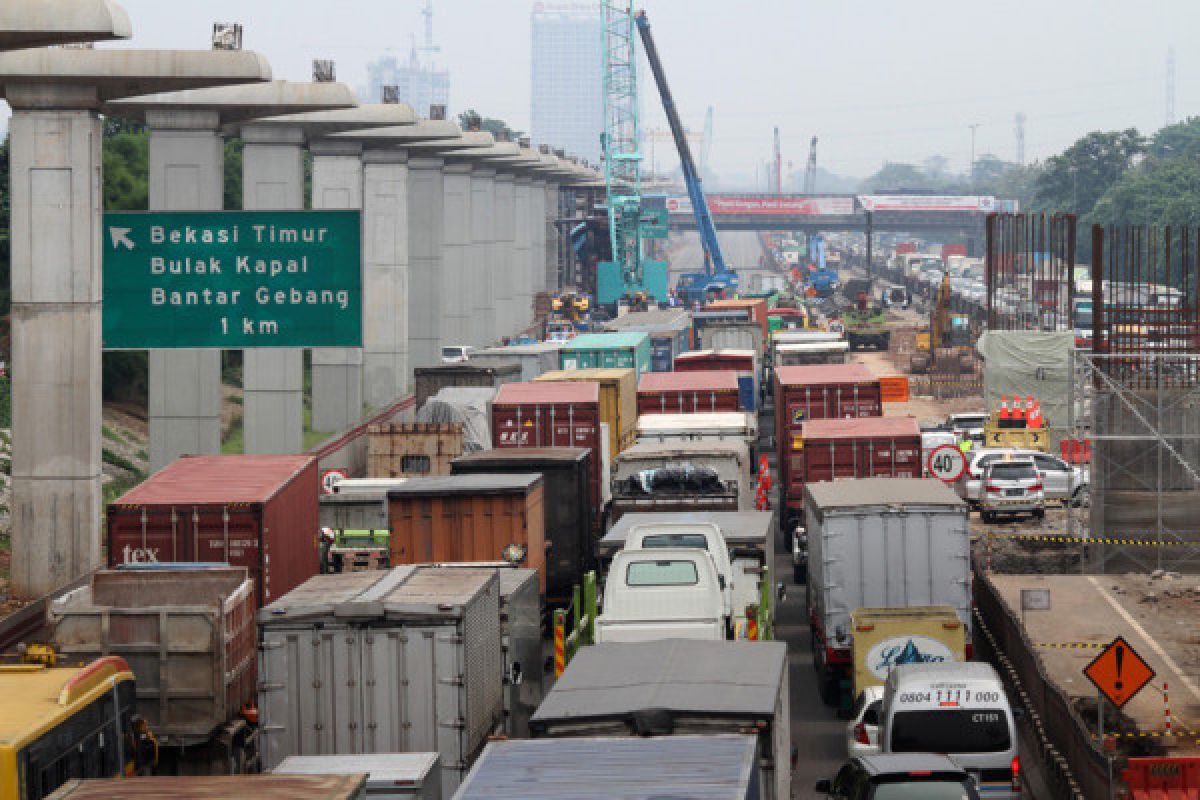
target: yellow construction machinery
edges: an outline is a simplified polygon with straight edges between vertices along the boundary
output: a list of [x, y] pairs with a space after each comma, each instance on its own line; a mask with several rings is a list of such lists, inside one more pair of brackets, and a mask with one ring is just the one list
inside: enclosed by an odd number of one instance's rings
[[969, 317], [964, 314], [950, 312], [950, 303], [952, 295], [949, 275], [945, 275], [932, 300], [929, 329], [916, 334], [916, 352], [910, 360], [910, 371], [914, 374], [925, 374], [931, 372], [958, 374], [970, 372], [973, 361], [971, 354], [972, 336]]

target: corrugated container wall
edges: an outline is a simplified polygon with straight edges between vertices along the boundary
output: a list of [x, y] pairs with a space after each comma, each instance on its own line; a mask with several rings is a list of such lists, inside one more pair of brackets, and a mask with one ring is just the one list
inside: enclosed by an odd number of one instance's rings
[[706, 330], [704, 344], [707, 349], [721, 350], [738, 349], [753, 350], [761, 360], [765, 352], [766, 340], [762, 332], [762, 326], [755, 322], [720, 321], [709, 325]]
[[515, 473], [506, 475], [478, 475], [411, 479], [402, 486], [388, 491], [391, 565], [439, 562], [504, 562], [506, 548], [513, 544], [526, 548], [522, 565], [538, 570], [543, 594], [546, 587], [543, 478], [537, 473]]
[[560, 370], [549, 372], [537, 378], [535, 382], [597, 382], [600, 387], [600, 401], [601, 419], [609, 425], [610, 459], [615, 459], [619, 453], [631, 445], [636, 438], [636, 415], [638, 376], [632, 368], [592, 368], [590, 369]]
[[464, 431], [462, 425], [450, 423], [385, 423], [368, 425], [367, 478], [413, 477], [450, 474], [450, 462], [464, 453]]
[[223, 562], [247, 568], [255, 583], [258, 606], [266, 605], [318, 572], [319, 482], [316, 458], [305, 455], [183, 456], [107, 506], [108, 565], [172, 561]]
[[769, 337], [768, 320], [769, 304], [765, 298], [756, 299], [733, 299], [712, 301], [704, 306], [705, 311], [721, 311], [746, 310], [751, 320], [759, 325], [763, 342]]
[[488, 738], [497, 728], [503, 715], [503, 659], [499, 618], [499, 582], [497, 570], [402, 566], [387, 570], [316, 576], [257, 615], [261, 634], [259, 700], [263, 768], [272, 769], [288, 756], [412, 752], [438, 752], [442, 761], [443, 797], [451, 797]]
[[545, 503], [545, 537], [548, 545], [546, 572], [546, 597], [549, 604], [560, 606], [569, 603], [573, 585], [581, 582], [584, 572], [595, 568], [595, 554], [591, 534], [594, 515], [592, 504], [591, 451], [583, 448], [523, 448], [519, 449], [496, 449], [463, 456], [452, 463], [451, 468], [454, 475], [497, 474], [535, 472], [543, 475]]
[[51, 605], [49, 619], [52, 641], [61, 659], [84, 664], [103, 656], [114, 655], [124, 658], [137, 677], [137, 710], [149, 723], [160, 744], [173, 746], [203, 744], [222, 726], [237, 717], [243, 707], [255, 702], [257, 666], [254, 586], [243, 567], [180, 567], [169, 569], [100, 570], [92, 574], [89, 584], [64, 595]]
[[649, 333], [651, 340], [651, 372], [670, 372], [673, 368], [674, 357], [688, 350], [692, 333], [691, 315], [687, 310], [680, 308], [670, 308], [628, 313], [604, 324], [604, 330], [611, 332], [624, 332], [639, 331]]
[[911, 417], [877, 417], [879, 418], [811, 420], [801, 426], [802, 448], [793, 450], [794, 473], [799, 473], [800, 491], [805, 483], [851, 478], [885, 477], [922, 478], [920, 429], [916, 419]]
[[497, 388], [504, 383], [522, 381], [520, 366], [516, 363], [491, 365], [461, 364], [414, 368], [416, 408], [420, 409], [427, 399], [436, 395], [441, 389], [449, 387], [480, 387]]
[[496, 448], [557, 447], [582, 447], [591, 450], [592, 507], [594, 511], [593, 530], [598, 532], [608, 494], [608, 464], [599, 406], [599, 385], [592, 382], [580, 383], [532, 382], [502, 386], [494, 402], [492, 425], [493, 443]]
[[515, 345], [487, 348], [473, 352], [469, 359], [470, 363], [492, 367], [516, 365], [520, 368], [519, 381], [526, 382], [531, 381], [545, 372], [560, 368], [559, 353], [562, 347], [562, 342], [541, 342], [527, 345]]
[[628, 332], [624, 333], [600, 333], [579, 335], [565, 344], [560, 352], [560, 367], [567, 370], [593, 368], [633, 368], [640, 375], [650, 370], [651, 351], [649, 334], [643, 332]]
[[207, 775], [141, 776], [134, 780], [122, 778], [91, 780], [69, 780], [45, 800], [211, 800], [215, 798], [254, 798], [258, 800], [365, 800], [366, 775], [352, 773], [333, 775]]
[[740, 409], [747, 411], [755, 411], [757, 403], [761, 364], [758, 352], [752, 349], [733, 349], [717, 350], [707, 349], [692, 351], [677, 358], [675, 364], [675, 371], [680, 372], [711, 371], [732, 371], [738, 375]]
[[739, 410], [739, 386], [736, 374], [728, 371], [695, 371], [689, 372], [652, 373], [643, 376], [638, 386], [638, 414], [696, 413], [735, 412]]

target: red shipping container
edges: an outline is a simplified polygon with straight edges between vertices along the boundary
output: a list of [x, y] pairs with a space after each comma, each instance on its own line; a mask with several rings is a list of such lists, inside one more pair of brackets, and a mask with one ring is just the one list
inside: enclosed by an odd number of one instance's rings
[[876, 418], [812, 420], [801, 425], [800, 438], [792, 440], [793, 481], [789, 491], [798, 484], [798, 491], [802, 493], [804, 484], [843, 478], [891, 477], [922, 477], [920, 426], [914, 417], [874, 417]]
[[803, 510], [803, 476], [792, 474], [794, 438], [801, 435], [801, 426], [811, 419], [880, 417], [882, 413], [880, 381], [862, 364], [781, 367], [775, 371], [776, 433], [779, 470], [784, 490], [785, 508], [781, 521], [786, 530]]
[[686, 371], [678, 372], [645, 373], [638, 384], [637, 414], [735, 412], [739, 410], [739, 387], [736, 373], [731, 371]]
[[595, 382], [549, 382], [506, 383], [500, 387], [492, 404], [492, 434], [494, 448], [580, 447], [589, 449], [593, 507], [597, 510], [596, 524], [601, 525], [604, 513], [603, 488], [609, 474], [601, 426], [599, 384]]
[[114, 567], [127, 563], [180, 562], [223, 562], [246, 568], [255, 585], [258, 608], [279, 598], [319, 571], [319, 481], [316, 458], [306, 455], [183, 456], [109, 505], [107, 511], [108, 564]]

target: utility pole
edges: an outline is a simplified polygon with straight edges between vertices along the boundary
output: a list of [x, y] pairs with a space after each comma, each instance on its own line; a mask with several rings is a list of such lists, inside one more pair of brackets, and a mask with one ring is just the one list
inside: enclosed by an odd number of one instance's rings
[[968, 124], [971, 131], [971, 145], [970, 156], [969, 177], [973, 178], [974, 176], [975, 155], [976, 137], [976, 133], [981, 124], [979, 123]]

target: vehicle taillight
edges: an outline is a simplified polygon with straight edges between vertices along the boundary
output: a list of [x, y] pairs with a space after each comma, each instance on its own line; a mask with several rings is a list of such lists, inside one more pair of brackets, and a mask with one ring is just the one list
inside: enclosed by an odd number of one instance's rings
[[1043, 491], [1043, 484], [1039, 483], [1035, 483], [1028, 487], [1028, 491], [1037, 492]]
[[1021, 788], [1020, 775], [1020, 763], [1019, 756], [1013, 756], [1011, 763], [1011, 787], [1014, 792], [1019, 792]]
[[994, 485], [986, 485], [985, 490], [990, 493], [998, 493], [1002, 492], [1002, 488]]
[[864, 723], [858, 723], [853, 730], [855, 742], [862, 745], [870, 745], [869, 737]]

